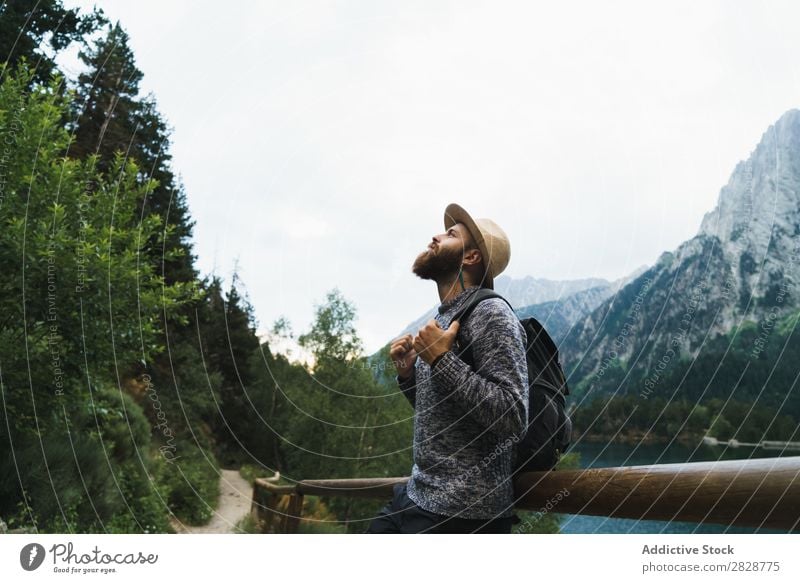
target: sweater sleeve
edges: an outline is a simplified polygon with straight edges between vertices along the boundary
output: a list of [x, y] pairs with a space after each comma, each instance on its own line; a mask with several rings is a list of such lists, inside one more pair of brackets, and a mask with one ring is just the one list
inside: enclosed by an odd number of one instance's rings
[[414, 369], [412, 369], [412, 373], [410, 377], [402, 381], [399, 375], [396, 376], [396, 380], [400, 387], [401, 391], [409, 401], [413, 409], [417, 407], [415, 406], [416, 388], [416, 381]]
[[450, 351], [438, 361], [432, 371], [432, 376], [453, 395], [467, 405], [470, 415], [485, 428], [504, 437], [517, 436], [520, 440], [527, 430], [528, 400], [528, 379], [525, 349], [525, 331], [510, 306], [502, 299], [494, 298], [482, 301], [475, 308], [469, 319], [469, 325], [474, 326], [472, 349], [475, 370]]

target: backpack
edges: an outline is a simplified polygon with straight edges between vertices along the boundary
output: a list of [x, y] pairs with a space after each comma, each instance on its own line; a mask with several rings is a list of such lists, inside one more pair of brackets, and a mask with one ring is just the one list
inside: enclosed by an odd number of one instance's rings
[[[515, 461], [513, 472], [548, 471], [554, 468], [563, 452], [570, 446], [572, 423], [565, 410], [565, 396], [570, 394], [563, 370], [560, 364], [557, 346], [538, 320], [530, 317], [520, 320], [527, 335], [526, 353], [529, 387], [528, 427], [524, 436], [515, 446]], [[473, 296], [452, 318], [462, 324], [479, 302], [485, 299], [497, 297], [509, 302], [500, 295], [487, 288], [480, 288]], [[454, 351], [464, 362], [475, 368], [470, 345], [460, 350], [457, 339]]]

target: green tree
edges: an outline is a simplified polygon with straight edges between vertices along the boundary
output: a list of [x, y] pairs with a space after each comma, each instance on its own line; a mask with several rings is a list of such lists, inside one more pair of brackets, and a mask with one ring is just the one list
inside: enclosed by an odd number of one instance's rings
[[[397, 388], [388, 389], [375, 378], [374, 369], [391, 363], [371, 361], [363, 356], [360, 339], [355, 329], [356, 308], [335, 288], [327, 294], [324, 302], [315, 308], [315, 318], [310, 330], [300, 336], [300, 344], [313, 355], [313, 363], [307, 367], [283, 360], [285, 364], [273, 366], [275, 382], [280, 388], [278, 395], [280, 416], [276, 421], [286, 476], [290, 479], [377, 477], [409, 475], [412, 460], [413, 411]], [[361, 532], [382, 505], [381, 501], [359, 500], [336, 497], [323, 497], [322, 501], [351, 532]]]
[[[155, 185], [141, 180], [137, 164], [116, 157], [106, 173], [98, 170], [96, 157], [79, 160], [64, 157], [70, 136], [61, 123], [70, 104], [56, 91], [62, 82], [57, 77], [47, 86], [35, 84], [32, 72], [24, 66], [0, 83], [0, 143], [7, 146], [2, 158], [4, 180], [0, 186], [0, 266], [6, 275], [0, 281], [0, 378], [3, 432], [0, 451], [15, 451], [15, 455], [0, 458], [0, 514], [45, 530], [95, 531], [107, 529], [110, 519], [124, 510], [134, 518], [126, 525], [142, 532], [166, 529], [166, 507], [155, 513], [161, 494], [149, 479], [154, 460], [148, 423], [140, 406], [124, 394], [119, 371], [133, 362], [155, 358], [164, 348], [159, 341], [162, 320], [181, 322], [180, 307], [196, 298], [193, 286], [182, 283], [168, 284], [140, 257], [153, 247], [160, 248], [171, 230], [154, 215], [141, 219], [136, 205]], [[123, 497], [108, 495], [110, 482]]]
[[271, 359], [268, 347], [261, 348], [256, 331], [256, 322], [253, 308], [243, 291], [243, 284], [235, 272], [229, 290], [223, 295], [221, 279], [213, 277], [207, 285], [206, 302], [200, 313], [200, 329], [203, 337], [204, 351], [209, 368], [220, 372], [221, 381], [218, 411], [214, 421], [214, 431], [225, 464], [257, 463], [269, 467], [275, 464], [274, 454], [275, 448], [264, 416], [272, 404], [273, 384], [265, 378], [259, 378], [254, 371], [262, 358]]
[[6, 0], [0, 4], [0, 58], [8, 67], [3, 74], [13, 69], [24, 59], [32, 68], [29, 78], [31, 82], [47, 83], [57, 70], [53, 57], [72, 43], [80, 40], [93, 32], [106, 21], [101, 10], [95, 9], [91, 14], [81, 15], [78, 9], [65, 9], [61, 0], [40, 0], [34, 3], [27, 0]]
[[106, 35], [81, 51], [80, 57], [88, 69], [78, 77], [76, 88], [78, 98], [74, 102], [72, 127], [76, 136], [70, 147], [70, 155], [79, 158], [97, 154], [99, 167], [105, 170], [119, 152], [136, 161], [141, 171], [140, 180], [156, 180], [156, 185], [140, 202], [145, 213], [157, 215], [172, 228], [164, 243], [170, 257], [163, 257], [161, 249], [154, 249], [150, 259], [168, 283], [175, 281], [191, 281], [197, 278], [191, 246], [191, 237], [194, 224], [190, 217], [185, 193], [182, 186], [178, 184], [171, 168], [170, 133], [158, 110], [153, 96], [140, 96], [140, 83], [144, 75], [137, 67], [127, 32], [117, 23], [108, 27]]
[[735, 427], [720, 413], [713, 418], [708, 432], [709, 435], [721, 440], [727, 440], [733, 438], [736, 432]]
[[347, 363], [360, 356], [363, 350], [355, 329], [354, 322], [356, 314], [355, 309], [343, 296], [339, 289], [335, 288], [326, 295], [325, 303], [317, 306], [314, 324], [309, 332], [300, 336], [299, 344], [312, 352], [316, 363], [322, 364], [337, 361], [341, 363]]
[[[213, 451], [217, 451], [217, 414], [224, 389], [224, 373], [209, 361], [199, 329], [208, 318], [209, 292], [198, 278], [191, 243], [193, 225], [183, 187], [176, 178], [171, 167], [170, 133], [152, 95], [141, 96], [140, 85], [144, 73], [138, 68], [126, 31], [117, 23], [109, 26], [99, 38], [86, 42], [80, 56], [87, 70], [77, 78], [69, 128], [75, 133], [68, 155], [75, 158], [96, 157], [100, 170], [107, 170], [118, 156], [135, 161], [140, 169], [136, 180], [154, 184], [147, 194], [136, 201], [141, 216], [157, 218], [165, 228], [162, 245], [148, 248], [141, 258], [170, 285], [179, 283], [199, 288], [193, 300], [181, 305], [179, 321], [169, 322], [162, 318], [160, 344], [166, 349], [153, 359], [143, 360], [143, 365], [120, 371], [125, 383], [141, 386], [146, 375], [149, 386], [157, 386], [159, 409], [157, 413], [149, 402], [145, 408], [154, 428], [154, 438], [173, 455], [181, 459], [176, 465], [187, 479], [185, 485], [166, 477], [171, 489], [170, 506], [192, 523], [208, 516], [209, 502], [214, 505], [218, 476]], [[158, 413], [169, 419], [168, 434], [164, 435], [163, 420], [154, 418]]]

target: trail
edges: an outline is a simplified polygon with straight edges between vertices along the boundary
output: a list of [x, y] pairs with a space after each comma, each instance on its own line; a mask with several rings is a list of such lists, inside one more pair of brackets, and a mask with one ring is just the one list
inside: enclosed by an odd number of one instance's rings
[[191, 526], [183, 524], [174, 517], [170, 520], [176, 532], [182, 534], [234, 533], [243, 531], [236, 528], [236, 524], [250, 512], [253, 487], [239, 474], [238, 470], [226, 470], [222, 469], [220, 479], [220, 496], [217, 509], [208, 524], [200, 526]]

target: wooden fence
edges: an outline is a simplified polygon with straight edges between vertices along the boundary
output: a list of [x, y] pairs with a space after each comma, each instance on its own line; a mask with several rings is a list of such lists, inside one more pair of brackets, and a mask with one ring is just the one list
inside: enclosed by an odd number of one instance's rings
[[[771, 458], [539, 472], [522, 474], [515, 479], [516, 510], [537, 510], [545, 507], [562, 492], [552, 512], [645, 520], [662, 520], [768, 528], [796, 531], [800, 529], [800, 456]], [[407, 481], [409, 477], [387, 478], [320, 480], [304, 480], [291, 485], [279, 485], [271, 479], [256, 479], [253, 492], [252, 512], [262, 532], [295, 533], [302, 518], [303, 498], [307, 495], [381, 499], [390, 500], [394, 484]]]

